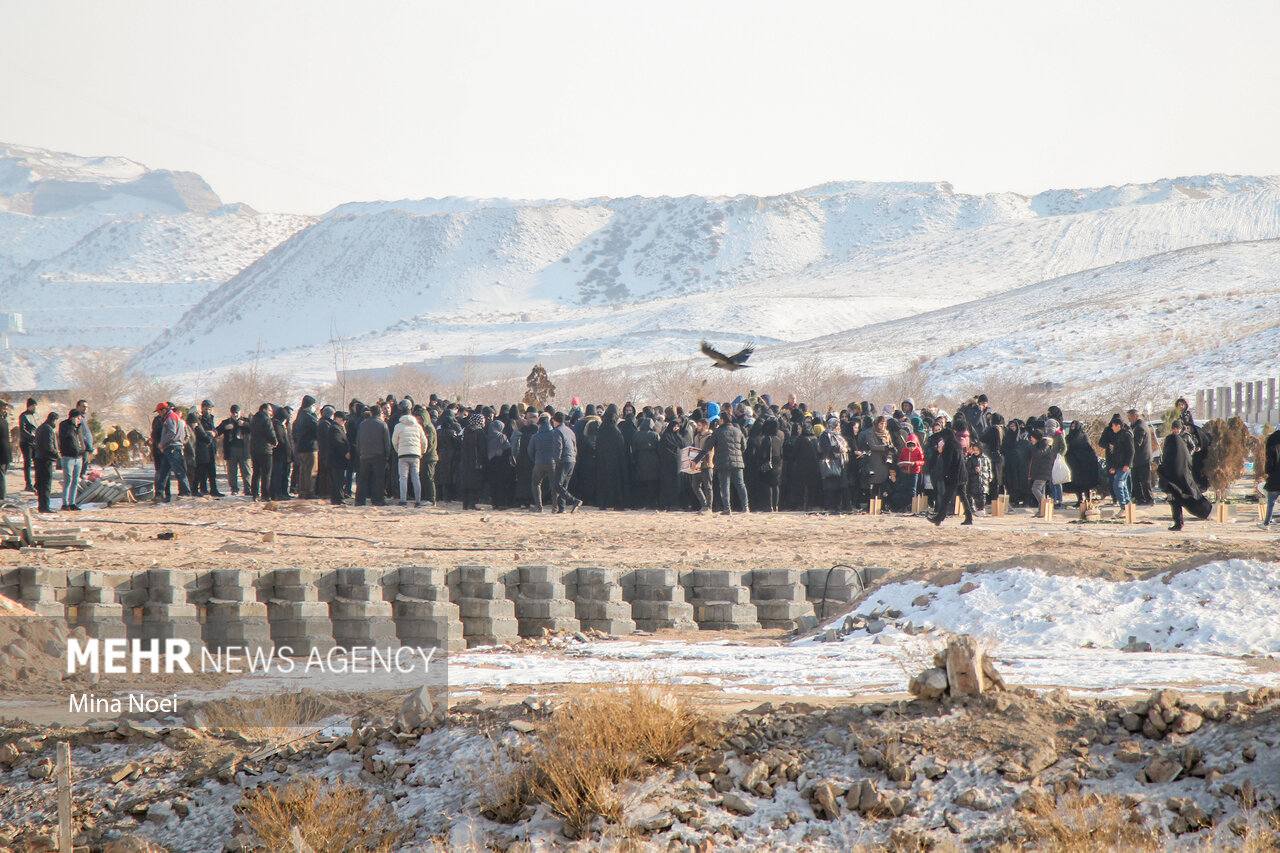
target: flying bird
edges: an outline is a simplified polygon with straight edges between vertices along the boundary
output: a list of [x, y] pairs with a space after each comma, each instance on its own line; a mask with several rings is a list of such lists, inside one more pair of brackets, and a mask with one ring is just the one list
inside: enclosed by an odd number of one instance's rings
[[748, 345], [734, 355], [726, 355], [712, 348], [708, 342], [704, 341], [701, 344], [701, 352], [715, 362], [714, 367], [732, 372], [749, 367], [746, 362], [754, 352], [754, 346]]

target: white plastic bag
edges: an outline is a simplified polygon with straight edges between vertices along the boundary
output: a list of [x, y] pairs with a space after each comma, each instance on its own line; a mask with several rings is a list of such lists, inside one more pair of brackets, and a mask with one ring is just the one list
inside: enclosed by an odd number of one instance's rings
[[1072, 480], [1072, 475], [1071, 471], [1062, 454], [1056, 454], [1054, 460], [1051, 475], [1052, 483], [1058, 485], [1064, 484]]

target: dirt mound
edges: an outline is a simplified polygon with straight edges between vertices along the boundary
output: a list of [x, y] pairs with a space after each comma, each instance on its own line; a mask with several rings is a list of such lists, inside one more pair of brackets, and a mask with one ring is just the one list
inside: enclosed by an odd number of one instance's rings
[[59, 680], [64, 667], [68, 629], [65, 621], [44, 617], [5, 597], [0, 596], [0, 683], [11, 683], [15, 681]]

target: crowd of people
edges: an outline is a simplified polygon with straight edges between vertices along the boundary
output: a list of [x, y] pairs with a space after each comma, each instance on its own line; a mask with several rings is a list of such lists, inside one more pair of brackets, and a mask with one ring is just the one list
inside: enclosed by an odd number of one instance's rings
[[[1004, 418], [979, 394], [950, 416], [931, 405], [918, 410], [911, 399], [878, 407], [863, 401], [824, 414], [791, 397], [781, 405], [753, 391], [728, 403], [700, 401], [695, 408], [570, 403], [565, 411], [553, 405], [471, 406], [433, 396], [423, 403], [390, 395], [369, 405], [353, 398], [342, 410], [305, 395], [298, 409], [263, 402], [252, 415], [233, 404], [224, 418], [209, 399], [187, 410], [168, 402], [157, 404], [149, 438], [129, 433], [148, 444], [155, 471], [153, 501], [171, 501], [174, 479], [180, 496], [223, 497], [217, 470], [221, 461], [229, 491], [255, 500], [326, 499], [333, 503], [427, 505], [456, 500], [467, 511], [484, 503], [495, 508], [572, 513], [585, 503], [603, 510], [654, 509], [724, 513], [822, 510], [835, 514], [867, 510], [874, 500], [886, 511], [908, 513], [923, 509], [916, 496], [926, 496], [929, 520], [938, 525], [959, 505], [968, 525], [998, 497], [1040, 513], [1073, 495], [1077, 505], [1099, 493], [1118, 505], [1153, 505], [1157, 481], [1171, 507], [1175, 530], [1182, 529], [1185, 511], [1207, 518], [1205, 456], [1212, 437], [1196, 423], [1186, 399], [1179, 398], [1164, 442], [1136, 408], [1113, 416], [1094, 443], [1081, 420], [1068, 421], [1058, 406], [1024, 418]], [[62, 510], [76, 511], [77, 484], [95, 450], [84, 399], [63, 418], [51, 411], [37, 424], [36, 402], [30, 399], [17, 427], [27, 489], [37, 492], [39, 512], [49, 512], [54, 468], [62, 470]], [[1266, 524], [1270, 525], [1280, 489], [1280, 436], [1277, 431], [1266, 446]], [[7, 411], [1, 408], [0, 466], [12, 462]], [[107, 439], [113, 448], [131, 444], [118, 427]]]

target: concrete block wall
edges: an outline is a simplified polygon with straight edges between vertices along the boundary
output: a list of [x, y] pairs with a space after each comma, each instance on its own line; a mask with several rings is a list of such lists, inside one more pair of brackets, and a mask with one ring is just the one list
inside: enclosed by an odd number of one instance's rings
[[0, 572], [0, 593], [42, 614], [84, 627], [91, 638], [182, 639], [214, 651], [228, 647], [260, 648], [290, 646], [298, 656], [355, 646], [413, 646], [455, 650], [586, 628], [623, 636], [637, 630], [738, 630], [806, 628], [846, 610], [888, 569], [763, 569], [759, 570], [643, 568], [627, 570], [526, 565], [507, 570], [478, 564], [448, 568], [411, 566], [396, 568], [349, 567], [321, 571], [303, 568], [189, 570], [157, 568], [135, 573], [19, 567]]
[[619, 636], [631, 634], [637, 628], [632, 616], [632, 606], [624, 598], [624, 591], [619, 570], [601, 567], [581, 567], [568, 573], [565, 577], [566, 595], [575, 605], [577, 617], [583, 629], [593, 629], [610, 635]]

